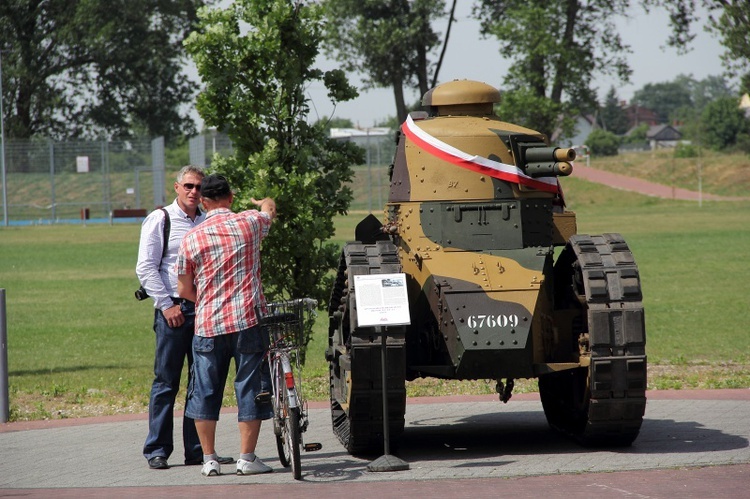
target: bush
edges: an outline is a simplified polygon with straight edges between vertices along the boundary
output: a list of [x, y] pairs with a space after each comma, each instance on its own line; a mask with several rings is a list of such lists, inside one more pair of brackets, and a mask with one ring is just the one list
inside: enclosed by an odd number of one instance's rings
[[680, 143], [675, 147], [674, 154], [674, 158], [692, 158], [699, 156], [698, 149], [695, 145], [686, 143]]
[[627, 135], [624, 139], [626, 143], [636, 143], [647, 142], [647, 134], [649, 129], [649, 125], [644, 123], [632, 129]]
[[592, 155], [597, 156], [614, 156], [618, 154], [618, 148], [621, 142], [619, 137], [612, 133], [598, 129], [589, 134], [586, 143], [589, 147]]
[[702, 137], [706, 145], [713, 149], [718, 151], [727, 149], [736, 145], [739, 137], [747, 134], [750, 129], [750, 120], [747, 119], [742, 111], [738, 108], [736, 99], [725, 97], [712, 101], [705, 107], [701, 117], [703, 125], [704, 132]]
[[750, 154], [750, 133], [738, 134], [736, 143], [733, 149], [739, 152], [742, 152], [746, 154]]

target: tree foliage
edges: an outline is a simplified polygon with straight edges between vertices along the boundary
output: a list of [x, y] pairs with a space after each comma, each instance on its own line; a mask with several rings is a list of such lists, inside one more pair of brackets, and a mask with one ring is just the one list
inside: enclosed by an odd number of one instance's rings
[[553, 101], [537, 94], [532, 89], [523, 88], [503, 93], [501, 102], [495, 109], [496, 114], [503, 120], [529, 127], [546, 134], [550, 137], [551, 132], [539, 125], [543, 123], [556, 124], [566, 132], [562, 135], [571, 135], [576, 123], [571, 112], [566, 112], [567, 106]]
[[214, 158], [215, 169], [226, 175], [235, 189], [236, 209], [254, 208], [249, 198], [273, 197], [277, 202], [278, 216], [263, 246], [263, 283], [269, 298], [312, 296], [322, 302], [328, 298], [331, 286], [329, 272], [338, 263], [339, 247], [326, 241], [334, 234], [333, 216], [345, 213], [353, 196], [347, 184], [352, 178], [351, 164], [363, 161], [362, 150], [351, 144], [330, 139], [322, 122], [311, 126], [306, 119], [310, 110], [305, 90], [309, 85], [323, 83], [332, 101], [347, 101], [357, 95], [340, 70], [325, 72], [313, 67], [322, 37], [322, 12], [315, 4], [303, 5], [285, 0], [237, 0], [227, 9], [201, 9], [199, 31], [191, 34], [185, 45], [194, 60], [206, 88], [198, 95], [197, 107], [207, 126], [215, 126], [227, 132], [235, 146], [233, 156]]
[[624, 138], [625, 143], [633, 144], [647, 142], [647, 138], [648, 132], [650, 128], [648, 124], [643, 123], [630, 130]]
[[648, 83], [634, 93], [632, 103], [640, 107], [644, 107], [653, 111], [657, 114], [660, 123], [670, 123], [677, 110], [692, 105], [692, 100], [690, 88], [678, 81], [671, 82]]
[[523, 112], [536, 116], [536, 122], [523, 122], [514, 116], [507, 117], [549, 135], [561, 128], [564, 136], [572, 133], [571, 127], [558, 121], [560, 112], [570, 117], [583, 110], [596, 108], [596, 92], [591, 83], [601, 74], [616, 76], [623, 84], [629, 81], [631, 73], [626, 57], [631, 51], [623, 42], [615, 24], [617, 17], [627, 17], [632, 6], [637, 4], [647, 9], [659, 7], [669, 10], [672, 30], [668, 44], [682, 46], [690, 41], [689, 25], [694, 19], [691, 8], [692, 0], [480, 0], [474, 12], [480, 20], [482, 34], [496, 37], [500, 43], [499, 52], [509, 55], [514, 62], [504, 80], [504, 89], [511, 92], [524, 91], [529, 96], [527, 106], [540, 106], [536, 111], [527, 110]]
[[353, 128], [354, 125], [351, 119], [345, 118], [332, 118], [324, 117], [319, 120], [319, 125], [324, 127], [329, 133], [332, 128]]
[[586, 140], [586, 143], [589, 147], [592, 155], [597, 156], [613, 156], [618, 154], [618, 148], [620, 144], [620, 138], [613, 133], [600, 129], [596, 129], [590, 133]]
[[624, 57], [626, 49], [615, 28], [613, 16], [624, 14], [628, 2], [594, 1], [584, 2], [568, 0], [480, 0], [474, 14], [480, 19], [482, 33], [498, 38], [500, 53], [509, 54], [513, 61], [504, 80], [504, 89], [515, 92], [527, 88], [528, 106], [536, 106], [534, 122], [524, 122], [513, 115], [509, 118], [536, 129], [550, 137], [559, 126], [558, 120], [559, 114], [574, 115], [579, 111], [571, 105], [574, 101], [582, 106], [595, 107], [596, 97], [590, 83], [596, 73], [613, 73], [625, 81], [630, 77], [630, 70]]
[[200, 0], [5, 0], [0, 3], [0, 46], [2, 61], [5, 130], [8, 137], [27, 138], [37, 134], [57, 138], [105, 136], [133, 136], [137, 130], [170, 138], [193, 131], [194, 125], [183, 106], [192, 100], [195, 86], [182, 74], [186, 56], [181, 43], [194, 24], [197, 7], [205, 3]]
[[702, 80], [696, 80], [690, 77], [679, 76], [678, 79], [687, 78], [687, 84], [691, 92], [691, 107], [700, 112], [705, 108], [707, 104], [720, 98], [736, 96], [736, 89], [731, 86], [725, 77], [713, 75], [715, 76], [709, 76]]
[[702, 134], [699, 141], [714, 150], [724, 150], [734, 146], [750, 132], [750, 121], [738, 107], [738, 99], [725, 97], [716, 100], [708, 104], [702, 113]]
[[685, 140], [700, 140], [702, 127], [701, 118], [703, 111], [708, 104], [718, 99], [736, 96], [736, 91], [731, 88], [725, 78], [721, 76], [709, 76], [702, 80], [696, 80], [690, 76], [680, 75], [672, 81], [686, 90], [690, 95], [689, 103], [672, 111], [670, 116], [671, 120], [681, 126], [680, 130]]
[[[726, 50], [722, 56], [722, 60], [729, 73], [743, 75], [746, 79], [750, 79], [750, 2], [739, 0], [703, 0], [703, 5], [710, 9], [708, 26], [710, 30], [720, 35], [722, 44]], [[750, 92], [750, 83], [744, 87], [744, 92]]]
[[621, 104], [614, 87], [611, 87], [606, 96], [604, 105], [600, 111], [598, 120], [601, 126], [604, 130], [609, 131], [617, 135], [624, 135], [628, 130], [628, 122], [627, 115]]
[[[393, 88], [399, 124], [404, 121], [408, 112], [404, 89], [417, 89], [421, 96], [435, 84], [442, 57], [434, 64], [430, 62], [430, 55], [439, 46], [440, 38], [432, 26], [433, 21], [444, 16], [445, 1], [438, 0], [322, 0], [326, 13], [326, 44], [327, 52], [341, 62], [345, 70], [359, 73], [363, 76], [365, 88]], [[453, 10], [449, 15], [449, 27], [444, 40], [447, 45]]]

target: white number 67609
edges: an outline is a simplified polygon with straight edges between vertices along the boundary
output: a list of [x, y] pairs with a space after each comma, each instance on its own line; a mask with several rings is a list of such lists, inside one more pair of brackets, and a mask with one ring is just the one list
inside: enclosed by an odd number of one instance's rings
[[491, 314], [477, 314], [468, 316], [468, 326], [472, 328], [480, 328], [487, 327], [494, 328], [498, 327], [502, 328], [511, 327], [516, 327], [518, 324], [518, 316], [515, 314], [505, 315], [507, 314], [499, 314], [495, 315]]

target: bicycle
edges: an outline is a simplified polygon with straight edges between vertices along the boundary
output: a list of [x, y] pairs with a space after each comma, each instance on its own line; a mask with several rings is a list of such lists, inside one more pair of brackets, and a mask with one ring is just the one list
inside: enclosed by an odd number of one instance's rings
[[270, 343], [267, 355], [271, 376], [271, 399], [273, 407], [273, 425], [279, 458], [282, 466], [292, 468], [293, 475], [296, 480], [301, 479], [301, 449], [308, 451], [319, 450], [323, 447], [319, 443], [303, 444], [302, 434], [307, 430], [308, 424], [307, 403], [302, 393], [300, 374], [300, 349], [304, 344], [305, 334], [310, 331], [315, 315], [317, 301], [309, 298], [303, 298], [265, 304], [265, 314], [261, 308], [257, 310], [261, 326], [268, 328]]

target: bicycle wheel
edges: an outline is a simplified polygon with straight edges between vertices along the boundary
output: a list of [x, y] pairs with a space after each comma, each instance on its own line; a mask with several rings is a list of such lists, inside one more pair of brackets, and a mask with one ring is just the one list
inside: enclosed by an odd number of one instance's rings
[[291, 465], [294, 478], [297, 480], [301, 480], [301, 471], [300, 452], [301, 448], [300, 413], [300, 409], [295, 407], [289, 407], [288, 391], [284, 389], [284, 397], [283, 397], [285, 413], [282, 429], [285, 453]]
[[286, 406], [289, 405], [284, 403], [285, 395], [286, 391], [283, 382], [283, 374], [278, 367], [278, 362], [273, 370], [273, 395], [272, 399], [273, 403], [273, 421], [277, 450], [279, 456], [280, 464], [284, 467], [290, 467], [291, 461], [289, 451], [285, 443], [285, 420], [288, 419]]

